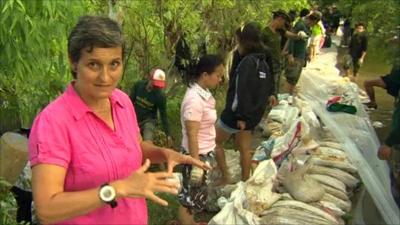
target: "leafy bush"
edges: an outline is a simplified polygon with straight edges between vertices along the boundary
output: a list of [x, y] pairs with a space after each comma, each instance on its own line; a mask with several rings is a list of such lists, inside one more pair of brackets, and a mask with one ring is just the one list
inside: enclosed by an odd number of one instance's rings
[[5, 225], [17, 225], [16, 218], [16, 203], [15, 199], [10, 190], [11, 186], [8, 182], [6, 182], [1, 176], [0, 178], [0, 224]]

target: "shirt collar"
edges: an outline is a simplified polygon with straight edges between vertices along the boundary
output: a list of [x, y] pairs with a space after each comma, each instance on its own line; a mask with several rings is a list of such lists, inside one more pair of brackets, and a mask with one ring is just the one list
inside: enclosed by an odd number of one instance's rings
[[192, 87], [203, 99], [208, 100], [209, 100], [211, 96], [212, 98], [212, 96], [211, 92], [207, 89], [203, 89], [201, 86], [196, 83], [195, 83], [191, 85], [191, 89]]
[[[82, 100], [75, 90], [73, 86], [73, 85], [72, 81], [68, 86], [65, 91], [65, 98], [71, 108], [71, 111], [75, 119], [78, 120], [85, 116], [88, 112], [92, 112], [93, 114], [93, 110], [88, 107], [86, 103]], [[113, 109], [117, 106], [121, 108], [125, 108], [120, 98], [115, 92], [116, 91], [115, 89], [110, 97], [110, 101]]]

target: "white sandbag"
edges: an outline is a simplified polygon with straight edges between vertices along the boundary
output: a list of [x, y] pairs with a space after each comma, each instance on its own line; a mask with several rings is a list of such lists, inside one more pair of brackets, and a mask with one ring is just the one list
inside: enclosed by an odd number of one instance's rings
[[325, 166], [330, 167], [338, 168], [351, 173], [355, 173], [357, 172], [357, 168], [356, 168], [351, 164], [348, 161], [336, 158], [330, 157], [324, 157], [320, 155], [318, 157], [314, 156], [311, 158], [311, 162], [315, 165]]
[[274, 207], [262, 213], [261, 224], [268, 225], [285, 224], [283, 225], [292, 224], [298, 225], [303, 224], [312, 224], [331, 225], [332, 222], [324, 218], [319, 216], [303, 210], [290, 208], [280, 207]]
[[307, 172], [311, 165], [307, 164], [309, 165], [302, 166], [291, 172], [287, 172], [285, 176], [283, 181], [283, 185], [288, 192], [295, 199], [307, 203], [311, 202], [315, 202], [321, 200], [325, 193], [325, 191], [321, 184], [313, 179], [305, 176]]
[[327, 193], [326, 193], [322, 199], [322, 201], [329, 202], [333, 203], [334, 204], [341, 209], [346, 212], [350, 212], [351, 208], [351, 203], [348, 199], [348, 201], [345, 201], [341, 199]]
[[353, 176], [351, 174], [339, 169], [326, 167], [321, 166], [317, 166], [314, 165], [309, 169], [308, 173], [313, 174], [318, 174], [330, 176], [335, 178], [343, 182], [346, 186], [350, 188], [354, 188], [359, 184], [359, 180]]
[[334, 217], [328, 213], [318, 208], [302, 202], [293, 200], [283, 200], [276, 202], [272, 207], [272, 208], [279, 207], [289, 208], [303, 210], [315, 215], [316, 215], [329, 221], [333, 224], [338, 224], [338, 220]]
[[303, 140], [300, 144], [301, 145], [295, 146], [297, 147], [293, 149], [292, 154], [294, 155], [298, 155], [307, 154], [311, 152], [313, 150], [318, 148], [319, 146], [319, 144], [315, 141], [312, 139], [307, 141]]
[[328, 185], [322, 184], [322, 186], [325, 190], [325, 192], [330, 194], [345, 201], [348, 201], [349, 200], [349, 196], [344, 192], [332, 187]]
[[256, 168], [252, 176], [246, 182], [245, 194], [246, 194], [248, 209], [255, 214], [258, 215], [267, 209], [278, 200], [280, 199], [280, 194], [272, 192], [272, 187], [273, 187], [277, 172], [277, 169], [274, 162], [270, 159], [261, 162]]
[[229, 202], [225, 204], [221, 211], [212, 218], [209, 222], [210, 225], [216, 225], [239, 224], [243, 224], [256, 225], [260, 224], [259, 222], [260, 218], [252, 212], [247, 210], [244, 206], [247, 202], [245, 194], [245, 186], [246, 186], [244, 182], [239, 182], [236, 190], [232, 192]]

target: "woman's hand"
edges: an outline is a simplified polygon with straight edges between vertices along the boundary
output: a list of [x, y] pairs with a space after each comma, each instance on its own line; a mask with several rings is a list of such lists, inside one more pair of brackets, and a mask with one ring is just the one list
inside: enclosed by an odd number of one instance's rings
[[147, 171], [150, 166], [150, 160], [146, 158], [144, 165], [130, 175], [130, 176], [123, 180], [117, 181], [112, 184], [117, 191], [117, 197], [143, 197], [151, 200], [154, 202], [164, 206], [168, 206], [168, 202], [155, 195], [156, 192], [162, 192], [174, 194], [176, 195], [178, 192], [178, 184], [167, 180], [167, 178], [172, 178], [172, 173], [162, 172], [155, 172], [157, 173], [147, 172]]
[[278, 102], [277, 98], [273, 95], [272, 94], [269, 98], [269, 105], [272, 107], [276, 106], [277, 104], [278, 106]]
[[244, 121], [238, 120], [237, 123], [237, 128], [240, 130], [244, 130], [246, 127], [246, 122]]
[[167, 162], [168, 166], [168, 174], [172, 175], [173, 169], [176, 165], [181, 164], [190, 164], [196, 166], [205, 170], [208, 170], [212, 168], [207, 164], [203, 162], [188, 155], [185, 155], [177, 152], [171, 149], [163, 149], [162, 151]]

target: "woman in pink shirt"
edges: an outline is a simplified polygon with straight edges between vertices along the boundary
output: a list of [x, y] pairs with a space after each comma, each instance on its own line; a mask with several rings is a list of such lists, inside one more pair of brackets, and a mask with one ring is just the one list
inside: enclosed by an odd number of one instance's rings
[[[123, 39], [121, 31], [117, 23], [109, 18], [86, 16], [80, 19], [68, 38], [68, 53], [74, 80], [70, 83], [65, 92], [43, 110], [34, 121], [29, 141], [30, 161], [32, 168], [32, 190], [38, 217], [42, 224], [56, 223], [61, 224], [147, 224], [147, 210], [145, 197], [161, 205], [168, 205], [166, 201], [156, 196], [154, 192], [164, 192], [177, 194], [177, 185], [165, 179], [172, 176], [172, 169], [177, 164], [184, 163], [209, 168], [199, 160], [142, 141], [139, 130], [133, 105], [126, 94], [116, 88], [123, 70]], [[153, 163], [168, 162], [168, 172], [147, 173], [151, 161]]]
[[[215, 131], [215, 124], [217, 117], [215, 106], [215, 101], [209, 89], [214, 89], [219, 84], [224, 73], [224, 67], [222, 59], [214, 55], [206, 55], [201, 57], [188, 80], [189, 86], [186, 91], [181, 107], [182, 141], [182, 146], [183, 154], [189, 155], [213, 166], [215, 163], [214, 157], [215, 141], [216, 132]], [[188, 165], [184, 165], [182, 173], [183, 177], [183, 182], [182, 189], [178, 196], [181, 205], [178, 212], [178, 216], [180, 224], [196, 224], [193, 214], [204, 209], [207, 196], [207, 188], [209, 173], [205, 173], [202, 169]]]

